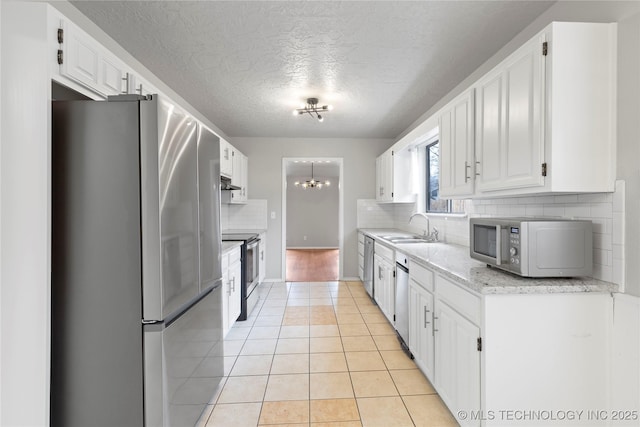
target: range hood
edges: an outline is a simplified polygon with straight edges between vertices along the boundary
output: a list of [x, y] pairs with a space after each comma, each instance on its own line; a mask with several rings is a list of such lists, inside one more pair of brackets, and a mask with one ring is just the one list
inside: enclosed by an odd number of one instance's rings
[[232, 185], [231, 179], [223, 176], [221, 176], [221, 187], [220, 185], [221, 190], [239, 190], [242, 188], [238, 186], [233, 184]]

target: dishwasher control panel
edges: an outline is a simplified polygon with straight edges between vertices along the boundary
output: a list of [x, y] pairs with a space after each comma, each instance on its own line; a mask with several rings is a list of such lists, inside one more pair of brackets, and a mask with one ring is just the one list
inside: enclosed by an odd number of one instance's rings
[[405, 267], [405, 268], [409, 268], [409, 256], [400, 252], [396, 252], [396, 263], [401, 265]]

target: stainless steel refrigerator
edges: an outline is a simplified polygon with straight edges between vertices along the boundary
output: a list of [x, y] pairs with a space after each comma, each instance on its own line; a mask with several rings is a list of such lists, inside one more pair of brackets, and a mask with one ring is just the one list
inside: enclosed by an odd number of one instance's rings
[[182, 110], [156, 95], [150, 97], [120, 96], [104, 101], [52, 101], [52, 291], [51, 426], [192, 426], [197, 423], [223, 377], [221, 268], [219, 139]]

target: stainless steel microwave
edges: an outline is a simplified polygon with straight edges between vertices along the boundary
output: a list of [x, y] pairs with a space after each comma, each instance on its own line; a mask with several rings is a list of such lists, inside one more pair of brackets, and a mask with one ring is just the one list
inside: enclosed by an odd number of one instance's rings
[[562, 277], [591, 276], [593, 252], [592, 243], [592, 221], [525, 218], [470, 218], [470, 253], [471, 257], [492, 266], [526, 277]]

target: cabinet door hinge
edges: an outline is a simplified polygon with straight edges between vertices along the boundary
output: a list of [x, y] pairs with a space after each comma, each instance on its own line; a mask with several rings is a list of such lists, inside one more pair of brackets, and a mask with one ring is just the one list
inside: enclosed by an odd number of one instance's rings
[[60, 27], [57, 31], [57, 40], [59, 44], [62, 44], [64, 41], [64, 30], [61, 28]]
[[479, 337], [477, 339], [477, 351], [482, 351], [482, 339], [483, 338]]
[[57, 63], [60, 65], [64, 64], [63, 63], [63, 51], [62, 49], [58, 49], [57, 54]]
[[391, 196], [393, 199], [394, 194], [392, 191]]
[[394, 313], [393, 317], [394, 323], [396, 320], [396, 316]]
[[548, 42], [544, 41], [542, 45], [542, 54], [543, 56], [547, 56], [548, 50]]
[[547, 163], [545, 162], [546, 163], [542, 163], [541, 168], [541, 173], [543, 177], [546, 177], [547, 175]]
[[396, 277], [396, 273], [394, 269], [393, 274], [394, 279]]

